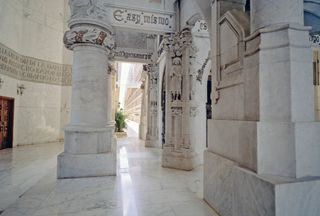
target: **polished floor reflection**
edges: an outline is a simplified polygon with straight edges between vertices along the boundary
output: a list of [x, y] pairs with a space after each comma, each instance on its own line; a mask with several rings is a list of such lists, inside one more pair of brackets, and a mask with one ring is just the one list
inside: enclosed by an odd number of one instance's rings
[[20, 216], [24, 215], [37, 216], [103, 216], [107, 215], [132, 216], [151, 216], [155, 215], [170, 216], [204, 216], [217, 216], [214, 212], [202, 199], [202, 166], [191, 172], [180, 171], [169, 169], [165, 169], [160, 166], [161, 149], [144, 149], [144, 143], [136, 138], [118, 139], [118, 177], [91, 178], [62, 180], [56, 180], [56, 155], [62, 151], [62, 144], [55, 144], [26, 147], [22, 147], [11, 150], [0, 151], [0, 210], [5, 210], [0, 216]]

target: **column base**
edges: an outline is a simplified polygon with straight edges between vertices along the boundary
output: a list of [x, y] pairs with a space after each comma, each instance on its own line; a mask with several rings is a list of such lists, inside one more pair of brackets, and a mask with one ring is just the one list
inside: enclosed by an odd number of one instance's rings
[[116, 175], [116, 151], [116, 139], [114, 135], [114, 126], [107, 126], [102, 128], [98, 128], [85, 126], [74, 126], [70, 125], [65, 128], [65, 143], [64, 152], [58, 156], [57, 176], [59, 179], [68, 178], [100, 177], [105, 176]]
[[195, 166], [195, 154], [192, 150], [186, 149], [179, 150], [179, 152], [175, 151], [173, 147], [164, 147], [162, 157], [162, 167], [166, 168], [170, 168], [182, 170], [189, 171], [193, 170]]
[[159, 147], [158, 140], [154, 139], [147, 139], [145, 142], [145, 147], [150, 148], [158, 148]]
[[204, 199], [223, 216], [255, 216], [259, 215], [278, 216], [284, 216], [319, 215], [320, 209], [318, 198], [320, 193], [320, 177], [308, 178], [300, 179], [266, 175], [259, 175], [247, 169], [242, 168], [236, 163], [209, 151], [205, 151], [204, 156]]
[[73, 178], [97, 177], [116, 175], [116, 156], [114, 153], [92, 154], [80, 154], [76, 155], [65, 153], [61, 153], [58, 157], [57, 175], [58, 179]]
[[139, 138], [142, 140], [146, 140], [146, 139], [145, 124], [141, 123], [139, 125]]

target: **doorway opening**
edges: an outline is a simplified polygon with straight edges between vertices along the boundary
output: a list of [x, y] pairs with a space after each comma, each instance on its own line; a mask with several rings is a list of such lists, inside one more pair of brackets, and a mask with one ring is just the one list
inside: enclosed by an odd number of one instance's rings
[[0, 150], [13, 147], [13, 131], [14, 111], [14, 99], [10, 98], [2, 97], [0, 97]]
[[138, 138], [140, 133], [146, 131], [141, 125], [146, 125], [146, 111], [142, 108], [144, 100], [143, 99], [144, 96], [143, 91], [143, 78], [142, 74], [143, 70], [143, 63], [121, 62], [116, 62], [115, 67], [117, 68], [116, 79], [114, 102], [115, 106], [115, 115], [120, 112], [124, 114], [125, 117], [126, 127], [124, 130], [127, 137], [133, 137]]

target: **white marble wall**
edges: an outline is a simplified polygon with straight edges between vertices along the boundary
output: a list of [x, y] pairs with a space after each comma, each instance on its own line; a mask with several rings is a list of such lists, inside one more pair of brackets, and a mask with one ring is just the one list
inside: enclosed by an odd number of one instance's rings
[[[63, 138], [63, 128], [69, 117], [68, 111], [70, 106], [68, 97], [71, 87], [67, 86], [63, 87], [56, 85], [50, 85], [46, 84], [22, 81], [0, 74], [0, 77], [4, 82], [0, 91], [0, 95], [7, 97], [14, 98], [14, 131], [13, 146], [52, 142], [57, 141]], [[22, 95], [17, 95], [17, 85], [21, 85], [22, 83], [26, 89], [24, 90]]]
[[21, 0], [11, 0], [9, 1], [0, 1], [0, 42], [12, 49], [23, 55], [41, 59], [58, 63], [66, 63], [70, 64], [71, 53], [64, 48], [62, 41], [68, 15], [68, 7], [66, 10], [67, 0], [50, 1], [42, 0], [33, 1]]
[[[67, 0], [50, 1], [42, 0], [33, 1], [21, 0], [9, 0], [11, 1], [0, 0], [0, 43], [22, 55], [61, 64], [71, 64], [72, 60], [71, 52], [64, 48], [62, 41], [68, 13]], [[68, 114], [70, 91], [70, 86], [62, 87], [58, 85], [54, 85], [22, 81], [0, 74], [0, 78], [4, 80], [4, 84], [0, 90], [0, 96], [5, 96], [15, 99], [14, 128], [14, 146], [20, 145], [49, 142], [60, 140], [63, 136], [62, 129], [68, 120]], [[23, 95], [17, 95], [17, 84], [23, 84], [26, 88]]]

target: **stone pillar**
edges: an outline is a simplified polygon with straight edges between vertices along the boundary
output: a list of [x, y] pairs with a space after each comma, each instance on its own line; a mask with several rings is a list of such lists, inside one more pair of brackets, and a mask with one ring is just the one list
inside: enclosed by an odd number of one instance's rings
[[313, 73], [312, 66], [312, 53], [309, 40], [309, 27], [305, 27], [303, 23], [303, 1], [297, 0], [269, 0], [267, 4], [262, 0], [254, 0], [251, 5], [251, 27], [252, 37], [248, 42], [249, 46], [257, 40], [260, 40], [259, 52], [256, 56], [260, 59], [255, 65], [259, 66], [259, 113], [260, 121], [257, 128], [258, 138], [257, 148], [258, 146], [257, 156], [258, 160], [257, 169], [258, 174], [267, 174], [297, 178], [309, 176], [320, 176], [320, 169], [316, 168], [319, 161], [312, 152], [316, 151], [320, 151], [320, 144], [316, 144], [318, 139], [317, 131], [320, 132], [318, 123], [314, 123], [315, 118], [314, 105]]
[[[312, 61], [310, 45], [308, 40], [309, 28], [303, 26], [303, 1], [295, 0], [251, 0], [251, 15], [250, 19], [242, 9], [228, 0], [214, 1], [212, 7], [214, 16], [212, 24], [214, 33], [212, 40], [214, 44], [213, 59], [215, 66], [213, 72], [216, 78], [213, 88], [214, 92], [213, 120], [209, 122], [209, 137], [208, 148], [204, 154], [204, 199], [217, 210], [220, 215], [245, 216], [263, 215], [282, 216], [317, 215], [320, 210], [318, 203], [320, 188], [320, 136], [320, 124], [314, 121], [314, 100], [312, 80]], [[220, 7], [230, 3], [229, 8]]]
[[146, 140], [146, 131], [148, 126], [147, 122], [148, 110], [148, 75], [145, 73], [147, 73], [144, 69], [142, 76], [142, 83], [141, 88], [142, 92], [141, 111], [140, 121], [139, 128], [139, 138], [142, 140]]
[[167, 62], [167, 72], [168, 70], [166, 81], [167, 90], [166, 131], [166, 142], [164, 146], [162, 158], [162, 166], [165, 167], [186, 170], [192, 170], [195, 165], [195, 153], [193, 148], [190, 143], [189, 119], [190, 107], [189, 73], [190, 61], [190, 52], [192, 40], [191, 30], [189, 28], [185, 28], [180, 32], [166, 38], [167, 54], [168, 55]]
[[149, 65], [145, 65], [145, 70], [147, 71], [148, 77], [148, 101], [147, 128], [147, 132], [145, 146], [148, 147], [159, 147], [158, 132], [158, 127], [157, 129], [158, 121], [158, 87], [159, 73], [158, 68], [156, 65], [150, 64]]
[[81, 23], [73, 22], [70, 26], [70, 30], [65, 33], [64, 41], [67, 48], [73, 50], [72, 86], [71, 119], [69, 124], [65, 129], [65, 145], [64, 152], [58, 156], [58, 178], [94, 177], [99, 176], [116, 175], [116, 141], [114, 137], [114, 122], [112, 112], [112, 79], [110, 71], [108, 73], [108, 60], [110, 52], [113, 47], [113, 41], [111, 35], [111, 28], [89, 21], [85, 22], [81, 20]]

